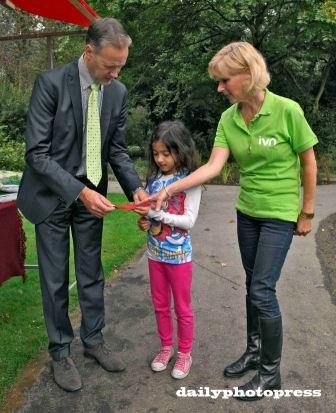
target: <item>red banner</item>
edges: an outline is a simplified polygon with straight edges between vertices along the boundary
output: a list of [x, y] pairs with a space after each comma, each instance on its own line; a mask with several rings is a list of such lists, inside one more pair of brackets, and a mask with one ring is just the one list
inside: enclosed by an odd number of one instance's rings
[[57, 20], [82, 26], [89, 26], [93, 20], [100, 17], [84, 0], [10, 0], [15, 6], [29, 13], [51, 19]]

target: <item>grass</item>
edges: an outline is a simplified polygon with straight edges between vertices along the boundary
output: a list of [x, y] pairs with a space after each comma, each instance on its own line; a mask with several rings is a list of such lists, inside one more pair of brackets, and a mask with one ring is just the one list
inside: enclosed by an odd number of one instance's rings
[[[6, 392], [16, 381], [21, 372], [27, 364], [41, 352], [46, 350], [48, 343], [42, 310], [38, 271], [30, 268], [27, 272], [27, 281], [23, 284], [21, 277], [14, 277], [4, 283], [0, 288], [0, 412], [2, 409]], [[137, 215], [132, 212], [115, 211], [105, 219], [103, 236], [102, 259], [105, 274], [107, 279], [123, 263], [131, 258], [135, 253], [145, 242], [145, 234], [137, 229], [136, 225]], [[27, 238], [27, 264], [36, 264], [37, 260], [35, 244], [34, 226], [24, 219], [24, 228]], [[77, 309], [78, 303], [76, 287], [70, 290], [70, 310]], [[112, 194], [107, 197], [115, 204], [127, 202], [124, 195]], [[70, 272], [70, 285], [75, 279], [73, 261], [71, 259]]]

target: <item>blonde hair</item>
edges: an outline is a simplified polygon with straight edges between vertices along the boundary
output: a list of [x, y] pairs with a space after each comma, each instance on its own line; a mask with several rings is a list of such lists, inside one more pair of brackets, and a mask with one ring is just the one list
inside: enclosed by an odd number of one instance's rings
[[238, 74], [249, 71], [251, 76], [251, 79], [245, 87], [245, 92], [250, 95], [254, 95], [267, 87], [270, 82], [270, 75], [267, 68], [266, 62], [260, 52], [247, 42], [234, 42], [225, 46], [220, 50], [216, 54], [209, 63], [208, 70], [210, 77], [216, 80], [220, 80], [223, 76], [223, 70], [227, 70], [232, 74]]

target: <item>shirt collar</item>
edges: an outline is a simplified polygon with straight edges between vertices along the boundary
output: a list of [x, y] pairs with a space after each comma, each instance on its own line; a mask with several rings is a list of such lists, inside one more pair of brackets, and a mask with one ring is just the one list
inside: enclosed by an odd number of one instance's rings
[[80, 81], [82, 89], [85, 90], [89, 88], [94, 81], [91, 76], [84, 62], [84, 54], [79, 58], [78, 62], [78, 66]]
[[[262, 115], [270, 115], [272, 111], [271, 109], [274, 107], [272, 103], [273, 103], [273, 94], [267, 89], [265, 89], [265, 95], [263, 103], [260, 109], [259, 108], [259, 112], [256, 116], [256, 119], [257, 118]], [[242, 117], [240, 112], [238, 103], [235, 104], [233, 119], [238, 123], [242, 120]]]
[[273, 94], [267, 89], [265, 89], [265, 95], [263, 103], [259, 111], [259, 115], [270, 115], [272, 111], [271, 109], [274, 107], [272, 103], [273, 101]]

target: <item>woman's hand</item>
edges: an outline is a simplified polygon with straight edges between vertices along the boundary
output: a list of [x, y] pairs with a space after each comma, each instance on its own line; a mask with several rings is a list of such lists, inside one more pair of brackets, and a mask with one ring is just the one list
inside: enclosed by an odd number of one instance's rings
[[150, 221], [145, 217], [143, 216], [139, 218], [137, 222], [139, 228], [143, 231], [148, 231], [150, 229], [151, 225]]
[[168, 190], [169, 186], [167, 187], [162, 189], [154, 195], [149, 198], [149, 199], [152, 203], [152, 205], [151, 207], [157, 211], [160, 211], [165, 205], [169, 197], [169, 193]]
[[298, 219], [296, 228], [294, 234], [300, 236], [305, 236], [307, 235], [311, 232], [312, 228], [312, 220], [310, 219], [303, 218], [299, 217]]
[[226, 148], [214, 147], [208, 162], [186, 177], [171, 184], [162, 189], [160, 192], [149, 198], [152, 201], [156, 202], [156, 205], [151, 207], [158, 211], [163, 208], [164, 202], [171, 196], [175, 194], [188, 189], [205, 183], [216, 176], [220, 173], [228, 158], [230, 153], [230, 151]]
[[[309, 214], [314, 212], [314, 204], [316, 189], [316, 180], [317, 172], [316, 161], [314, 152], [313, 148], [310, 148], [305, 151], [300, 153], [299, 154], [300, 161], [302, 168], [303, 199], [302, 210]], [[298, 216], [297, 225], [295, 232], [296, 235], [305, 236], [311, 232], [313, 225], [312, 219], [307, 218]]]

